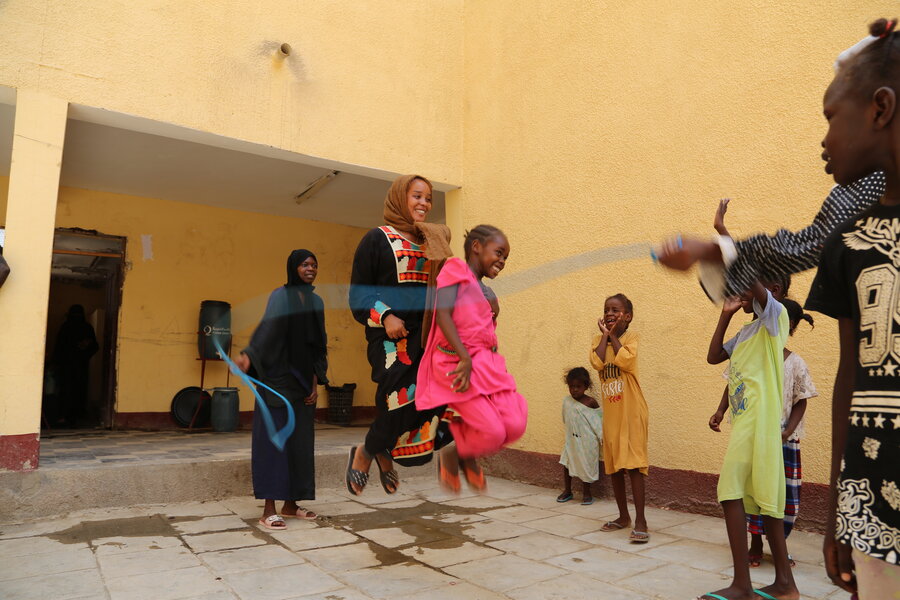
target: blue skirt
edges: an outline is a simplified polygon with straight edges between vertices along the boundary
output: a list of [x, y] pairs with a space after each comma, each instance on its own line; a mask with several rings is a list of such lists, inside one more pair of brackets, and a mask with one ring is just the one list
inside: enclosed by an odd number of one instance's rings
[[[315, 499], [314, 428], [315, 405], [307, 405], [301, 400], [292, 403], [296, 419], [295, 431], [287, 440], [283, 451], [278, 450], [270, 440], [262, 419], [256, 410], [253, 418], [251, 463], [254, 494], [257, 499], [294, 501]], [[274, 423], [278, 430], [287, 423], [287, 410], [282, 403], [282, 407], [269, 407]], [[266, 390], [260, 390], [265, 399]]]

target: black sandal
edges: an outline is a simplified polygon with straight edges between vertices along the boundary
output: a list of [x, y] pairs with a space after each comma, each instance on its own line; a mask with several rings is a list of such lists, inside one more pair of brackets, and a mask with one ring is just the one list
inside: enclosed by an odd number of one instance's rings
[[[396, 493], [399, 487], [399, 476], [397, 472], [394, 468], [384, 471], [378, 458], [378, 456], [374, 456], [374, 461], [378, 468], [380, 481], [385, 493], [390, 494]], [[382, 452], [381, 455], [387, 457], [392, 460], [389, 454]], [[393, 486], [393, 490], [389, 490], [389, 486]]]
[[[352, 466], [354, 460], [357, 447], [351, 447], [349, 455], [349, 459], [346, 474], [346, 482], [348, 491], [355, 496], [359, 496], [367, 484], [369, 476], [367, 472], [365, 472], [353, 469]], [[360, 491], [357, 493], [352, 487], [351, 483], [355, 484], [360, 487]]]

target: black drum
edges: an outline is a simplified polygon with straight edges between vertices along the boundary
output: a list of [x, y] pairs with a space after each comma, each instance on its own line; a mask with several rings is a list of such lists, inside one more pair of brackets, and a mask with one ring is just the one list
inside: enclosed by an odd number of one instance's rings
[[225, 352], [230, 354], [232, 337], [230, 303], [220, 301], [206, 300], [201, 303], [198, 334], [198, 344], [199, 358], [207, 360], [221, 360], [212, 340], [216, 339]]

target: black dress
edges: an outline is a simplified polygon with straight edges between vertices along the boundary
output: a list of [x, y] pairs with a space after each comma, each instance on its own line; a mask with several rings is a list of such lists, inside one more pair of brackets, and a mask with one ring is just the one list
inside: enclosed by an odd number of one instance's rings
[[[308, 405], [303, 401], [312, 392], [312, 376], [316, 373], [320, 384], [328, 383], [325, 377], [327, 360], [324, 350], [316, 352], [310, 364], [290, 364], [290, 340], [288, 288], [279, 286], [270, 296], [263, 319], [251, 337], [250, 344], [244, 351], [252, 361], [249, 374], [276, 390], [291, 401], [296, 420], [294, 432], [287, 440], [283, 451], [278, 450], [270, 440], [262, 419], [255, 410], [253, 419], [251, 464], [254, 494], [257, 499], [288, 500], [315, 500], [314, 429], [315, 405]], [[271, 413], [276, 428], [282, 428], [287, 422], [287, 410], [282, 400], [267, 390], [258, 388]], [[302, 297], [302, 304], [318, 315], [323, 314], [324, 304], [319, 296], [312, 292], [312, 286], [307, 286], [308, 291]], [[322, 343], [316, 347], [325, 348], [324, 317], [321, 326]]]
[[[428, 278], [425, 255], [421, 246], [407, 239], [390, 226], [383, 226], [369, 231], [360, 242], [354, 257], [350, 290], [350, 305], [355, 319], [365, 326], [368, 360], [372, 368], [372, 380], [378, 384], [375, 398], [377, 415], [366, 436], [365, 449], [371, 455], [387, 451], [401, 465], [410, 466], [428, 463], [435, 451], [452, 440], [444, 415], [446, 406], [418, 412], [414, 404], [417, 372], [423, 352], [421, 336]], [[404, 320], [408, 337], [395, 340], [388, 338], [382, 322], [390, 314]]]

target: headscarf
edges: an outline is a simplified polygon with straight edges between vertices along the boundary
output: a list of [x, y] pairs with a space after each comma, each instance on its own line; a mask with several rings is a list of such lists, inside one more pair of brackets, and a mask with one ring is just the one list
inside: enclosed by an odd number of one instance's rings
[[326, 345], [323, 306], [314, 293], [314, 286], [303, 281], [298, 274], [298, 268], [306, 259], [311, 257], [317, 260], [315, 255], [307, 249], [296, 249], [289, 255], [287, 262], [287, 281], [284, 287], [287, 292], [287, 320], [289, 335], [288, 349], [290, 362], [293, 368], [300, 368], [305, 375], [311, 376], [315, 362], [326, 354]]
[[409, 210], [407, 198], [408, 189], [414, 180], [419, 179], [426, 183], [432, 189], [432, 183], [425, 177], [414, 174], [397, 177], [391, 185], [386, 195], [383, 214], [384, 222], [417, 243], [423, 243], [424, 237], [416, 225]]

